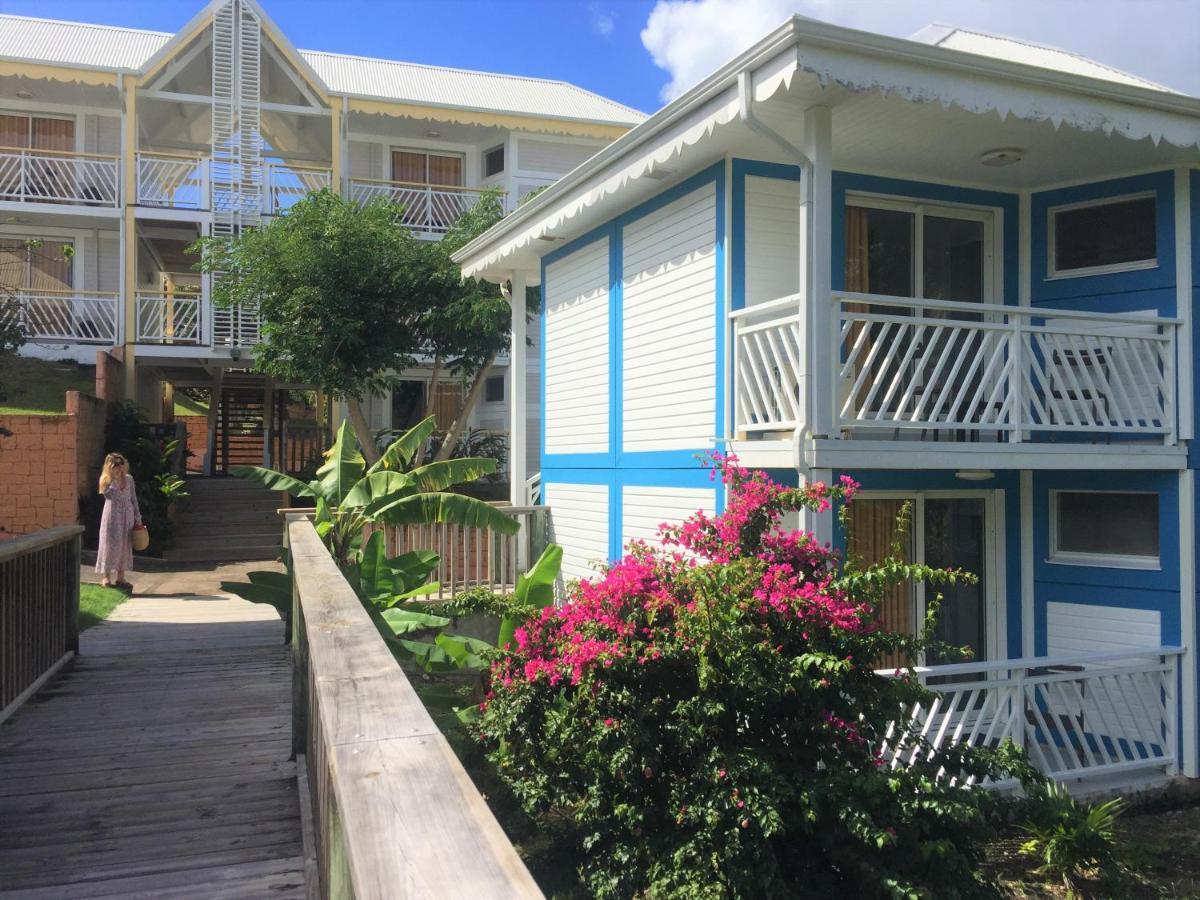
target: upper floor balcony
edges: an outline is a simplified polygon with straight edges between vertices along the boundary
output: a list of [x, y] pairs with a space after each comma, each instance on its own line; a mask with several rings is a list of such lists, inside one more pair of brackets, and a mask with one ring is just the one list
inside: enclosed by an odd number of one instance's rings
[[116, 208], [121, 202], [120, 179], [120, 159], [114, 156], [36, 149], [0, 148], [0, 200], [50, 204]]
[[401, 223], [415, 231], [435, 235], [444, 234], [462, 214], [472, 207], [483, 196], [483, 189], [355, 177], [350, 180], [348, 197], [357, 203], [366, 203], [381, 196], [405, 207]]
[[[735, 311], [731, 316], [733, 343], [734, 432], [745, 436], [797, 431], [826, 415], [833, 441], [878, 440], [1023, 444], [1069, 440], [1141, 439], [1167, 445], [1176, 443], [1176, 341], [1180, 320], [1139, 314], [1098, 313], [985, 303], [926, 300], [836, 291], [824, 299], [828, 337], [804, 343], [807, 318], [802, 296], [791, 296]], [[825, 377], [811, 377], [823, 366]]]
[[118, 342], [120, 322], [120, 298], [114, 293], [78, 290], [21, 290], [15, 293], [13, 303], [0, 307], [0, 320], [6, 324], [13, 319], [17, 321], [28, 340], [36, 342], [112, 345]]

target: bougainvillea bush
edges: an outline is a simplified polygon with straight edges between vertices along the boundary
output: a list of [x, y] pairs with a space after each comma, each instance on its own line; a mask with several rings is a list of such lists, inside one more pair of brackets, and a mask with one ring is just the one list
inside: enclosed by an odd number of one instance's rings
[[851, 480], [790, 490], [718, 456], [714, 468], [727, 485], [728, 503], [720, 516], [698, 513], [678, 527], [663, 526], [661, 546], [637, 545], [595, 580], [580, 582], [561, 608], [549, 607], [515, 632], [515, 645], [495, 661], [477, 725], [490, 759], [527, 811], [559, 826], [565, 822], [576, 842], [582, 878], [595, 897], [948, 897], [987, 894], [978, 874], [982, 843], [990, 836], [989, 791], [955, 788], [939, 771], [998, 777], [1021, 764], [1015, 751], [946, 751], [909, 770], [892, 769], [881, 752], [888, 723], [925, 690], [904, 673], [890, 679], [875, 674], [872, 663], [889, 653], [915, 659], [926, 639], [887, 632], [880, 627], [879, 604], [885, 586], [910, 578], [936, 585], [971, 576], [888, 560], [870, 569], [846, 562], [807, 533], [782, 529], [783, 514], [803, 507], [825, 513], [849, 500], [857, 486]]

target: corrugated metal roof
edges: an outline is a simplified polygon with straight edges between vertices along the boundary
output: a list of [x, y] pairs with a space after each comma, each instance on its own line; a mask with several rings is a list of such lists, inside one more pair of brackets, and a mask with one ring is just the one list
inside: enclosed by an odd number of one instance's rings
[[972, 30], [950, 25], [932, 24], [926, 26], [911, 36], [910, 40], [944, 48], [1130, 85], [1175, 93], [1169, 88], [1104, 64], [1062, 49], [1006, 36]]
[[448, 68], [307, 50], [301, 53], [332, 93], [358, 95], [409, 102], [511, 112], [531, 115], [552, 116], [635, 125], [646, 117], [642, 113], [566, 82]]
[[[645, 119], [644, 114], [566, 82], [448, 68], [315, 51], [300, 50], [301, 56], [311, 65], [330, 93], [358, 95], [388, 101], [545, 117], [633, 125]], [[136, 70], [174, 36], [170, 33], [0, 14], [0, 57], [57, 65]]]

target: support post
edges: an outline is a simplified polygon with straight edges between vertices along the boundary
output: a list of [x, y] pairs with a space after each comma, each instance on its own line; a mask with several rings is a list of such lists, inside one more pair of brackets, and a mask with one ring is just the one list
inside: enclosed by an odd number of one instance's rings
[[1187, 469], [1180, 472], [1178, 507], [1179, 521], [1178, 525], [1180, 565], [1180, 644], [1186, 650], [1178, 665], [1181, 673], [1179, 697], [1182, 714], [1180, 721], [1182, 733], [1182, 773], [1191, 778], [1200, 777], [1200, 760], [1197, 712], [1197, 624], [1196, 537], [1194, 531], [1197, 513], [1194, 469]]
[[331, 139], [331, 189], [340, 196], [344, 196], [344, 190], [342, 173], [343, 168], [342, 103], [343, 98], [330, 97]]
[[525, 487], [527, 463], [527, 402], [525, 386], [527, 325], [526, 316], [526, 297], [527, 277], [524, 271], [516, 270], [511, 273], [510, 285], [511, 323], [511, 338], [509, 371], [510, 379], [509, 463], [510, 501], [515, 506], [526, 505]]
[[124, 100], [122, 119], [122, 183], [123, 211], [121, 236], [123, 252], [123, 261], [121, 283], [121, 303], [125, 351], [124, 364], [126, 398], [137, 402], [137, 388], [135, 343], [137, 338], [136, 284], [137, 240], [135, 210], [137, 199], [136, 169], [137, 147], [136, 76], [126, 75], [123, 80]]
[[833, 357], [831, 296], [832, 292], [832, 108], [814, 105], [803, 113], [804, 140], [803, 151], [811, 161], [807, 199], [805, 288], [807, 307], [805, 318], [810, 384], [808, 422], [812, 437], [827, 437], [835, 433], [834, 424]]

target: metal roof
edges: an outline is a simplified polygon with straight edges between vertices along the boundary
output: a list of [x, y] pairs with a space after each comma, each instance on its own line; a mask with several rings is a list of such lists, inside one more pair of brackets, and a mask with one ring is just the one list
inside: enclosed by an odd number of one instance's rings
[[910, 36], [909, 40], [958, 51], [1135, 86], [1176, 93], [1169, 88], [1071, 52], [1059, 48], [1001, 35], [935, 23], [926, 26]]
[[[643, 113], [566, 82], [448, 68], [316, 51], [298, 50], [324, 83], [329, 93], [351, 95], [386, 101], [635, 126], [646, 117]], [[174, 36], [170, 33], [0, 14], [0, 58], [71, 67], [138, 70]]]

